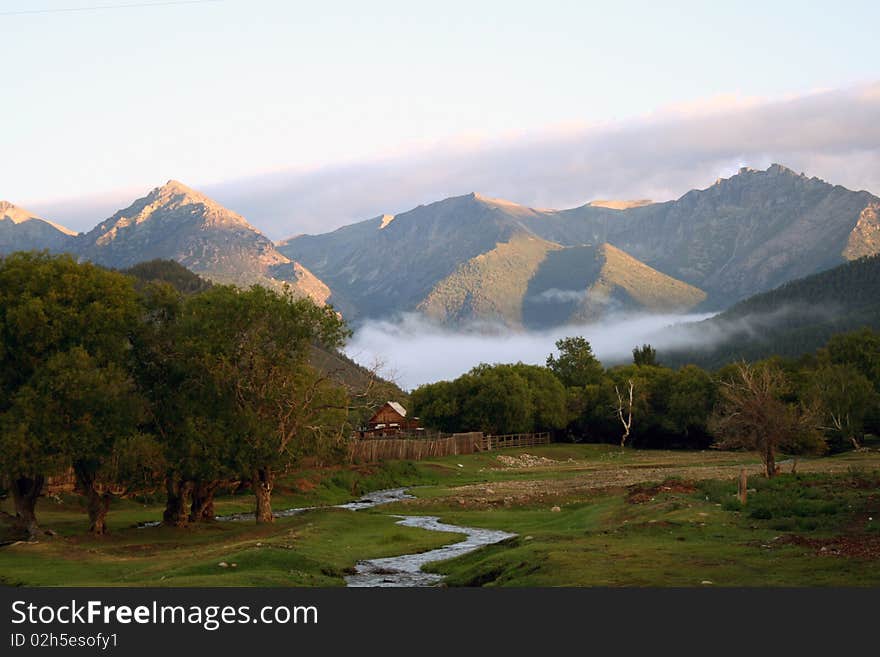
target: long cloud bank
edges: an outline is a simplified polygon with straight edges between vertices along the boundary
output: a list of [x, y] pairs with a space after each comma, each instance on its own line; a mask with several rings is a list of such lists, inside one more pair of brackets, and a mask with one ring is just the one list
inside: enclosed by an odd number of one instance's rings
[[[486, 141], [475, 141], [434, 147], [409, 155], [308, 171], [282, 172], [204, 186], [202, 190], [247, 218], [271, 238], [279, 239], [303, 232], [318, 233], [384, 213], [399, 213], [419, 204], [474, 191], [536, 207], [568, 208], [595, 199], [674, 199], [690, 189], [708, 186], [716, 177], [734, 174], [742, 164], [761, 168], [775, 161], [850, 188], [880, 191], [880, 82], [773, 101], [720, 98], [687, 107], [672, 108], [632, 120]], [[78, 230], [88, 229], [133, 199], [129, 195], [97, 202], [34, 204], [32, 210]], [[144, 192], [164, 181], [147, 181]]]
[[279, 238], [302, 232], [317, 233], [384, 213], [394, 213], [449, 196], [476, 191], [535, 207], [569, 208], [594, 199], [674, 199], [691, 189], [709, 186], [715, 177], [731, 175], [741, 166], [765, 167], [774, 161], [853, 189], [880, 190], [880, 83], [851, 89], [830, 91], [770, 103], [721, 101], [700, 107], [674, 109], [622, 123], [436, 149], [406, 157], [297, 174], [282, 173], [214, 186], [207, 191], [251, 219], [270, 236]]

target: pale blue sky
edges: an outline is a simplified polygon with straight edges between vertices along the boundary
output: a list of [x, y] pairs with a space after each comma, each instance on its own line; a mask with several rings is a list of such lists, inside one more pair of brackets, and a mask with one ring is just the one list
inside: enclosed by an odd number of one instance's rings
[[213, 3], [19, 15], [8, 12], [132, 3], [136, 0], [0, 0], [0, 66], [3, 88], [0, 121], [0, 198], [25, 203], [151, 188], [173, 177], [197, 186], [283, 169], [301, 169], [401, 155], [476, 138], [509, 138], [540, 131], [636, 118], [664, 107], [725, 96], [773, 99], [870, 82], [879, 77], [876, 31], [880, 18], [880, 2], [676, 2], [435, 2], [228, 0]]

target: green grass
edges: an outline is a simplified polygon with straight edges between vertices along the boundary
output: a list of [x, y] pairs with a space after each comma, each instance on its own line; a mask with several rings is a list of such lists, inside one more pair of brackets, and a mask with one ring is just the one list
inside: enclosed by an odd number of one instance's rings
[[[162, 507], [157, 501], [115, 500], [109, 517], [110, 535], [97, 538], [86, 535], [86, 511], [78, 495], [41, 499], [37, 511], [42, 526], [57, 531], [57, 536], [0, 548], [0, 583], [11, 585], [64, 586], [337, 586], [358, 560], [423, 551], [460, 540], [461, 536], [398, 526], [391, 514], [438, 515], [444, 522], [516, 532], [517, 538], [430, 568], [447, 575], [448, 585], [527, 586], [697, 586], [707, 580], [718, 586], [781, 586], [880, 585], [880, 561], [875, 554], [819, 553], [820, 546], [841, 538], [880, 543], [880, 453], [871, 451], [800, 461], [798, 475], [784, 474], [770, 481], [758, 475], [749, 477], [750, 495], [744, 508], [735, 497], [735, 476], [742, 466], [756, 472], [758, 461], [753, 454], [620, 449], [609, 445], [562, 444], [502, 451], [508, 457], [525, 453], [553, 460], [536, 467], [501, 467], [497, 452], [368, 466], [304, 470], [280, 480], [273, 502], [276, 509], [336, 504], [384, 487], [413, 486], [418, 499], [365, 511], [319, 509], [259, 527], [250, 522], [217, 522], [184, 529], [161, 527], [137, 530], [136, 523], [160, 518]], [[253, 496], [242, 494], [217, 498], [218, 514], [253, 510]], [[667, 482], [670, 491], [644, 482], [652, 480]], [[639, 480], [638, 491], [627, 485]], [[1, 506], [11, 512], [8, 499]]]
[[878, 535], [877, 522], [867, 520], [868, 515], [880, 513], [880, 473], [875, 472], [860, 478], [845, 474], [785, 475], [771, 481], [753, 477], [749, 485], [759, 487], [744, 507], [726, 502], [734, 499], [735, 485], [731, 482], [701, 482], [693, 493], [660, 492], [644, 504], [628, 504], [624, 492], [602, 493], [589, 501], [564, 505], [558, 513], [548, 507], [449, 511], [440, 514], [445, 522], [514, 530], [519, 536], [504, 543], [448, 562], [433, 564], [428, 569], [446, 575], [448, 585], [537, 586], [703, 586], [705, 581], [718, 586], [880, 586], [880, 553], [871, 558], [817, 553], [816, 548], [780, 540], [790, 534], [815, 539], [827, 538], [830, 545], [840, 535], [869, 540]]
[[[461, 536], [398, 526], [393, 518], [381, 513], [326, 509], [278, 520], [270, 527], [257, 527], [249, 523], [216, 523], [185, 529], [168, 528], [126, 529], [101, 538], [81, 536], [8, 546], [0, 551], [0, 582], [6, 585], [61, 586], [336, 586], [344, 584], [343, 577], [363, 556], [378, 557], [428, 550], [460, 540]], [[218, 566], [223, 561], [230, 567]]]

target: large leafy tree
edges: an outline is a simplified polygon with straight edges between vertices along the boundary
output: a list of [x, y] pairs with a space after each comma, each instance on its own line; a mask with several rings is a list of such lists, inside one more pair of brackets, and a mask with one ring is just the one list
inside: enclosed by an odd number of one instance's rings
[[148, 408], [149, 425], [161, 444], [166, 458], [165, 480], [166, 504], [162, 521], [175, 526], [213, 519], [213, 496], [223, 482], [237, 477], [235, 446], [240, 430], [233, 401], [227, 386], [209, 366], [214, 347], [203, 333], [198, 314], [184, 311], [190, 299], [167, 283], [153, 282], [143, 287], [144, 320], [134, 341], [135, 371], [140, 386], [149, 401]]
[[93, 368], [117, 367], [125, 370], [131, 350], [130, 338], [139, 319], [139, 307], [131, 278], [87, 264], [78, 263], [70, 256], [51, 256], [46, 253], [15, 253], [0, 259], [0, 422], [3, 428], [0, 447], [0, 467], [12, 490], [18, 525], [32, 534], [37, 530], [35, 507], [46, 477], [69, 464], [72, 434], [56, 431], [44, 433], [35, 429], [41, 410], [36, 406], [50, 376], [51, 366], [63, 370], [78, 358], [87, 358]]
[[566, 387], [582, 387], [598, 384], [602, 379], [604, 372], [604, 368], [593, 352], [590, 343], [584, 338], [579, 336], [560, 339], [555, 344], [558, 355], [551, 354], [547, 359], [546, 364]]
[[859, 448], [864, 429], [866, 416], [878, 404], [878, 394], [869, 380], [853, 365], [825, 364], [817, 369], [807, 371], [805, 389], [802, 394], [805, 398], [819, 413], [826, 436], [835, 449], [840, 449], [845, 444], [850, 444], [855, 448]]
[[256, 517], [258, 522], [272, 522], [271, 496], [277, 473], [305, 454], [314, 452], [320, 442], [337, 437], [347, 429], [348, 405], [344, 389], [314, 369], [308, 362], [311, 346], [317, 343], [327, 348], [339, 348], [348, 334], [342, 321], [331, 308], [317, 306], [310, 300], [256, 286], [245, 291], [229, 286], [217, 286], [186, 300], [175, 323], [174, 338], [176, 352], [182, 355], [183, 379], [197, 384], [199, 405], [207, 411], [200, 416], [207, 424], [188, 424], [202, 435], [229, 432], [235, 439], [229, 457], [224, 457], [251, 485], [256, 497]]
[[106, 519], [113, 490], [123, 490], [127, 483], [117, 467], [120, 454], [133, 448], [132, 436], [137, 435], [143, 412], [143, 398], [137, 393], [128, 372], [112, 362], [102, 366], [80, 346], [52, 356], [17, 393], [10, 414], [32, 436], [38, 436], [52, 446], [64, 463], [72, 465], [78, 489], [86, 498], [91, 533], [106, 533]]

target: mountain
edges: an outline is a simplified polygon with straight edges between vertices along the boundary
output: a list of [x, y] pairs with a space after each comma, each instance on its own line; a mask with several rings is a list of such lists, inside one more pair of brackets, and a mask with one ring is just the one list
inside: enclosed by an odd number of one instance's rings
[[334, 290], [331, 300], [349, 318], [386, 317], [397, 312], [419, 310], [444, 324], [474, 319], [500, 320], [512, 325], [541, 326], [593, 318], [610, 308], [664, 310], [693, 308], [722, 309], [749, 296], [854, 259], [880, 252], [880, 198], [864, 191], [852, 191], [774, 164], [765, 170], [743, 168], [733, 176], [669, 202], [601, 200], [567, 210], [535, 209], [475, 194], [445, 199], [395, 216], [384, 215], [321, 235], [301, 235], [279, 244], [279, 251], [306, 264]]
[[858, 259], [817, 274], [790, 282], [773, 290], [748, 298], [710, 319], [669, 329], [671, 333], [683, 333], [690, 348], [661, 352], [661, 360], [666, 364], [675, 365], [692, 363], [707, 367], [716, 367], [740, 359], [755, 360], [772, 356], [794, 357], [814, 351], [825, 344], [832, 335], [865, 327], [880, 330], [880, 254]]
[[174, 260], [194, 272], [215, 282], [243, 285], [262, 284], [277, 288], [288, 282], [296, 292], [310, 296], [319, 303], [325, 303], [330, 293], [326, 285], [300, 264], [281, 254], [271, 241], [239, 215], [223, 207], [206, 196], [172, 179], [104, 221], [87, 233], [78, 237], [70, 247], [76, 255], [108, 267], [125, 269], [141, 262], [158, 259]]
[[529, 228], [539, 236], [566, 245], [609, 242], [656, 269], [705, 290], [709, 295], [707, 307], [723, 308], [750, 295], [773, 288], [785, 282], [821, 271], [855, 258], [880, 252], [880, 198], [864, 191], [855, 192], [774, 164], [765, 170], [743, 168], [729, 179], [720, 179], [707, 189], [690, 191], [678, 200], [630, 207], [619, 210], [590, 204], [569, 210], [545, 213], [526, 222]]
[[655, 313], [675, 313], [690, 310], [706, 299], [706, 294], [700, 289], [659, 272], [612, 245], [606, 243], [596, 246], [587, 245], [556, 249], [547, 256], [529, 282], [523, 305], [523, 324], [529, 328], [543, 328], [566, 323], [581, 323], [593, 321], [610, 312], [643, 311]]
[[48, 249], [53, 252], [63, 250], [65, 246], [76, 233], [71, 230], [50, 221], [41, 218], [22, 208], [18, 207], [7, 201], [0, 201], [0, 255], [20, 250], [37, 250]]
[[[331, 302], [349, 318], [378, 318], [409, 311], [419, 311], [438, 322], [452, 325], [474, 320], [498, 322], [514, 326], [539, 324], [549, 315], [564, 321], [596, 316], [610, 307], [629, 309], [687, 309], [706, 298], [700, 290], [663, 275], [608, 244], [570, 248], [540, 236], [534, 228], [553, 211], [538, 210], [474, 193], [421, 206], [396, 216], [384, 215], [319, 236], [298, 236], [278, 245], [281, 253], [302, 261], [328, 283], [333, 292]], [[560, 312], [565, 304], [548, 292], [555, 288], [582, 297], [582, 302]], [[575, 259], [594, 264], [578, 273], [556, 263]]]

